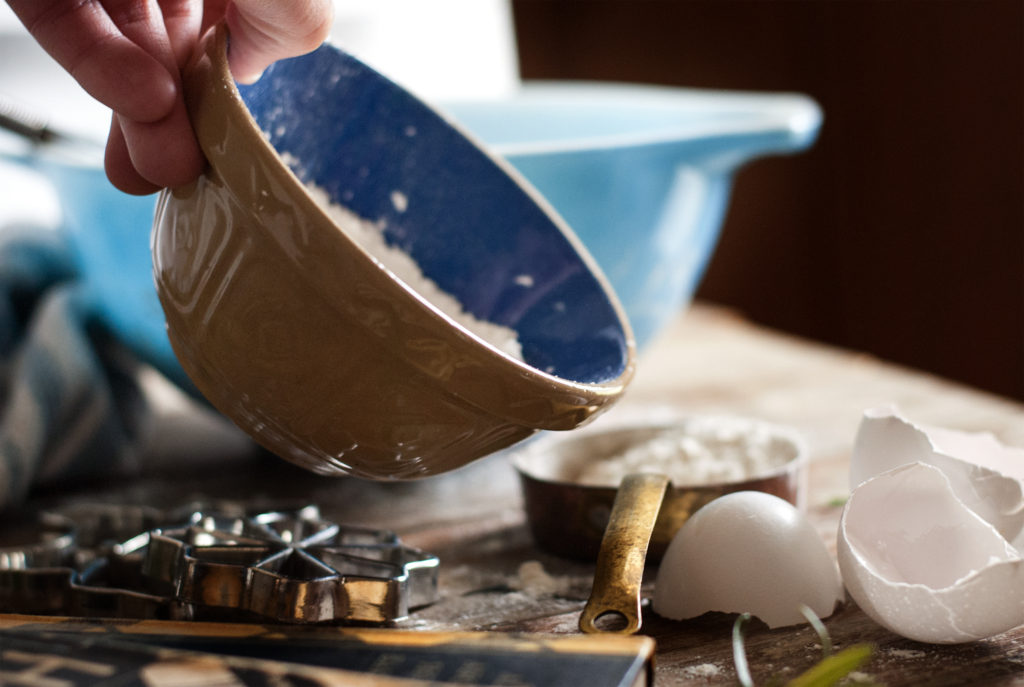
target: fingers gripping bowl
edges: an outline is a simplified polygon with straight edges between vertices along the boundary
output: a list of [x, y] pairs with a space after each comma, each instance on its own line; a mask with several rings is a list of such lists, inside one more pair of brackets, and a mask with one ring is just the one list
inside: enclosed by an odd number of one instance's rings
[[[634, 373], [634, 339], [614, 294], [575, 237], [531, 189], [428, 107], [358, 61], [330, 46], [273, 66], [252, 87], [235, 86], [226, 63], [226, 33], [218, 28], [185, 73], [186, 102], [209, 168], [194, 185], [163, 192], [157, 207], [152, 241], [155, 280], [173, 350], [191, 379], [213, 405], [276, 454], [320, 473], [407, 479], [448, 471], [544, 429], [572, 429], [616, 400]], [[394, 275], [339, 227], [311, 195], [311, 186], [382, 230], [384, 239], [413, 258], [427, 279], [458, 300], [473, 317], [515, 330], [523, 353], [520, 361], [473, 334]]]

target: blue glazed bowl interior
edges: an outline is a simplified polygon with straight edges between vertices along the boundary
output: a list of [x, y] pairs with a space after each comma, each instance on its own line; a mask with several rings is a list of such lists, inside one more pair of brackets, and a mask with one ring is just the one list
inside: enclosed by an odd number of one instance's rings
[[601, 278], [593, 270], [593, 261], [581, 254], [581, 245], [511, 170], [488, 155], [432, 109], [346, 53], [326, 45], [308, 55], [274, 64], [255, 85], [238, 87], [244, 101], [260, 129], [302, 182], [325, 190], [333, 202], [382, 227], [386, 241], [412, 256], [425, 276], [454, 297], [475, 317], [516, 329], [526, 362], [542, 371], [576, 382], [598, 383], [618, 378], [628, 367], [631, 335]]

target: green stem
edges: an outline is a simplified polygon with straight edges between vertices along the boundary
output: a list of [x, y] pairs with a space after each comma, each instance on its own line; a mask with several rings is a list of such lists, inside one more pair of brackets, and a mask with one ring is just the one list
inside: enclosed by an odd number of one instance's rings
[[750, 620], [751, 616], [749, 613], [743, 613], [738, 616], [733, 626], [732, 636], [732, 640], [734, 663], [737, 675], [737, 679], [742, 687], [754, 687], [754, 683], [750, 674], [746, 655], [744, 645], [742, 628], [745, 623]]

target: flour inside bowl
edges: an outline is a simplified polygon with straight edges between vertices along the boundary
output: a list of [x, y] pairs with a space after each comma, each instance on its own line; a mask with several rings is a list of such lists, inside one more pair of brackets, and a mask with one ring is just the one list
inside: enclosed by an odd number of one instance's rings
[[793, 460], [798, 452], [793, 440], [780, 434], [770, 426], [731, 417], [691, 418], [679, 426], [667, 428], [642, 438], [622, 450], [585, 464], [576, 478], [579, 483], [598, 485], [618, 485], [626, 475], [634, 473], [654, 473], [666, 475], [676, 487], [742, 481], [765, 475]]
[[[360, 217], [347, 208], [332, 201], [326, 191], [313, 184], [306, 184], [307, 189], [313, 198], [325, 211], [334, 223], [393, 275], [454, 321], [480, 338], [507, 354], [521, 360], [524, 356], [515, 329], [477, 318], [467, 312], [459, 300], [443, 290], [433, 281], [424, 275], [416, 261], [406, 252], [387, 243], [381, 225]], [[402, 212], [408, 207], [407, 197], [396, 190], [391, 196], [397, 207], [400, 202]]]

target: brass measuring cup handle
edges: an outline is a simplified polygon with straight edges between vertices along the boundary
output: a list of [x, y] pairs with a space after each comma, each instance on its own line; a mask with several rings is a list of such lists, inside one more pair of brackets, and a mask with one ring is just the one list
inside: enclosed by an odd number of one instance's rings
[[[654, 474], [632, 474], [623, 479], [612, 507], [608, 525], [603, 536], [597, 560], [592, 592], [579, 620], [579, 629], [585, 633], [609, 632], [621, 634], [634, 634], [641, 626], [640, 592], [648, 544], [669, 483], [667, 476]], [[603, 629], [598, 627], [597, 621], [604, 616], [618, 616], [626, 620], [625, 628]]]

